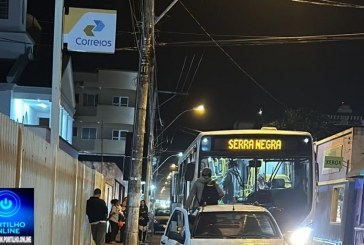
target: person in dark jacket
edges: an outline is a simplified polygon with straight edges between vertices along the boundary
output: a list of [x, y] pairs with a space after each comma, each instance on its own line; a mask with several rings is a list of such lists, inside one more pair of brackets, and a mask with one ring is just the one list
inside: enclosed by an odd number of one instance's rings
[[191, 190], [185, 203], [185, 207], [186, 209], [190, 209], [192, 203], [192, 209], [199, 208], [197, 207], [201, 206], [200, 202], [202, 201], [203, 189], [204, 191], [205, 184], [210, 185], [214, 185], [217, 191], [218, 195], [217, 199], [220, 200], [224, 195], [224, 193], [217, 182], [211, 179], [212, 173], [212, 172], [210, 168], [204, 168], [201, 173], [201, 177], [200, 177], [196, 180], [192, 186]]
[[101, 245], [105, 244], [105, 237], [107, 228], [107, 224], [106, 222], [108, 214], [108, 209], [106, 204], [104, 200], [100, 199], [101, 194], [101, 190], [97, 188], [97, 189], [94, 190], [94, 196], [90, 197], [87, 201], [86, 208], [86, 213], [88, 217], [89, 221], [91, 225], [91, 231], [93, 239], [96, 245]]
[[140, 242], [141, 242], [145, 243], [149, 219], [148, 212], [148, 208], [145, 202], [145, 200], [141, 200], [139, 210], [139, 223], [138, 221], [139, 227], [139, 234], [138, 232]]

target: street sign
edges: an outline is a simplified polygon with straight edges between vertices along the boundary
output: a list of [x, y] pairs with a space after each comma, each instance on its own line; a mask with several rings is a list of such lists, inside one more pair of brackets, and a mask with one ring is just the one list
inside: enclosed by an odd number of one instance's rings
[[64, 26], [64, 42], [68, 44], [67, 49], [71, 51], [101, 53], [115, 53], [116, 20], [116, 10], [85, 9], [77, 8], [69, 8], [69, 14], [64, 16], [65, 17]]
[[342, 167], [343, 157], [331, 156], [325, 156], [324, 161], [324, 168], [340, 168]]

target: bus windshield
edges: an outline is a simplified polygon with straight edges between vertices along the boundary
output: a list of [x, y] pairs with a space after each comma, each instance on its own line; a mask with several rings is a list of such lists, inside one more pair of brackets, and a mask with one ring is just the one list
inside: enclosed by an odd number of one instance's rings
[[311, 211], [312, 195], [312, 162], [310, 157], [297, 157], [255, 158], [224, 154], [215, 155], [200, 156], [200, 168], [209, 167], [212, 171], [212, 178], [217, 181], [222, 189], [224, 190], [225, 196], [220, 202], [225, 204], [236, 203], [259, 203], [267, 207], [275, 217], [283, 230], [287, 227], [294, 227], [296, 222], [301, 221]]

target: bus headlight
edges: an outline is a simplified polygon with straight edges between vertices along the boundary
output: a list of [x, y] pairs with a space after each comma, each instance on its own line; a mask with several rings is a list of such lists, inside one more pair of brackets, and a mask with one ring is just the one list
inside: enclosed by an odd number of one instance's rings
[[294, 231], [291, 235], [289, 239], [290, 244], [293, 245], [302, 245], [307, 244], [307, 243], [311, 236], [312, 229], [309, 227], [303, 227]]

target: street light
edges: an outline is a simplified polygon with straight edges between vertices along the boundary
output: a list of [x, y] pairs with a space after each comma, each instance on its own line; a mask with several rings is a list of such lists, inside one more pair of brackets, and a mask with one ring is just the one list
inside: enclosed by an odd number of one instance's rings
[[[201, 113], [202, 113], [206, 110], [205, 109], [203, 105], [199, 105], [199, 106], [183, 111], [174, 118], [172, 122], [167, 125], [154, 139], [151, 143], [154, 145], [154, 142], [157, 142], [158, 138], [181, 116], [185, 113], [191, 111], [195, 111]], [[147, 171], [146, 186], [146, 199], [149, 203], [149, 185], [151, 182], [151, 178], [152, 180], [154, 175], [162, 165], [171, 157], [175, 156], [176, 155], [171, 155], [161, 164], [160, 164], [156, 170], [152, 172], [150, 166], [148, 168], [151, 170]]]
[[152, 176], [154, 176], [154, 175], [165, 162], [172, 157], [177, 156], [181, 157], [182, 155], [181, 151], [180, 153], [171, 155], [164, 160], [158, 167], [157, 169], [153, 171]]
[[174, 118], [159, 134], [155, 139], [156, 141], [163, 133], [163, 132], [167, 130], [177, 119], [185, 113], [191, 111], [195, 111], [200, 113], [204, 113], [205, 110], [204, 105], [199, 105], [199, 106], [183, 111]]
[[173, 162], [170, 166], [170, 167], [173, 171], [177, 169], [177, 165], [174, 163]]

